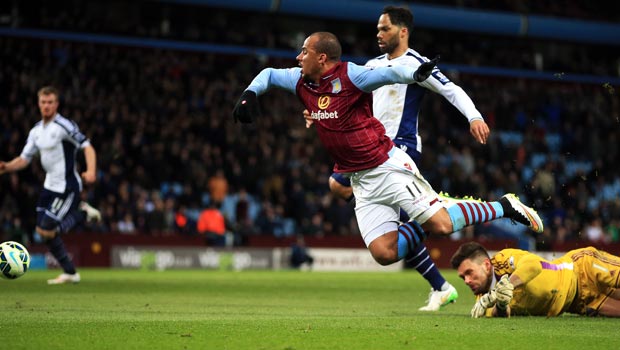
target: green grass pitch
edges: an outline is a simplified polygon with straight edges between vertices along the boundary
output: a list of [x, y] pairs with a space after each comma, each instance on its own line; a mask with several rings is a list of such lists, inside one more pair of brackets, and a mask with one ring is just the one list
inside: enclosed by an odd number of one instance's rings
[[460, 291], [458, 302], [432, 314], [416, 310], [425, 303], [429, 287], [420, 275], [413, 271], [393, 273], [334, 273], [287, 271], [156, 271], [81, 269], [82, 283], [75, 285], [46, 286], [46, 279], [54, 277], [59, 271], [30, 271], [18, 280], [0, 280], [1, 342], [5, 349], [252, 349], [279, 350], [324, 349], [523, 349], [611, 349], [617, 347], [619, 320], [613, 319], [566, 316], [549, 319], [542, 317], [514, 317], [510, 319], [470, 319], [469, 314], [474, 298], [454, 271], [444, 271], [445, 275]]

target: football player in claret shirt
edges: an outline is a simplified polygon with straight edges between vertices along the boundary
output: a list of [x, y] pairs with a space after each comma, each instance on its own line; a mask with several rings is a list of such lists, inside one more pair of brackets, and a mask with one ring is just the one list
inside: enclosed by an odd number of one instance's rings
[[483, 246], [476, 242], [469, 242], [459, 247], [451, 260], [452, 266], [457, 270], [459, 275], [478, 298], [471, 311], [471, 316], [475, 318], [484, 317], [507, 317], [511, 315], [544, 316], [557, 316], [565, 312], [593, 316], [597, 315], [620, 318], [620, 258], [591, 247], [573, 250], [552, 261], [547, 260], [527, 251], [516, 249], [504, 249], [491, 257]]
[[[445, 76], [436, 66], [427, 80], [410, 84], [392, 84], [383, 86], [373, 91], [373, 114], [384, 126], [387, 134], [400, 149], [404, 150], [419, 166], [422, 155], [422, 142], [418, 125], [423, 98], [428, 91], [438, 93], [454, 106], [468, 121], [470, 133], [478, 143], [485, 144], [491, 131], [471, 99], [463, 89]], [[366, 62], [366, 67], [377, 67], [395, 65], [403, 65], [417, 68], [428, 59], [415, 50], [409, 47], [410, 38], [413, 28], [413, 13], [405, 7], [386, 6], [378, 19], [376, 41], [382, 54]], [[459, 298], [455, 288], [445, 280], [431, 258], [426, 246], [422, 243], [412, 254], [407, 263], [414, 268], [428, 281], [431, 286], [427, 305], [418, 309], [422, 311], [435, 311]], [[350, 201], [353, 197], [350, 181], [343, 173], [333, 173], [329, 179], [330, 190], [342, 198]], [[401, 222], [409, 221], [408, 217], [401, 211]]]
[[[426, 80], [435, 66], [436, 60], [425, 62], [417, 68], [406, 66], [377, 67], [372, 69], [341, 60], [341, 45], [334, 34], [326, 32], [316, 32], [307, 37], [297, 58], [300, 67], [285, 69], [266, 68], [259, 73], [242, 94], [233, 110], [233, 118], [244, 123], [251, 123], [261, 115], [257, 98], [273, 87], [281, 88], [295, 94], [310, 113], [320, 140], [335, 162], [334, 172], [347, 174], [350, 179], [356, 202], [355, 212], [362, 237], [374, 259], [382, 265], [391, 264], [409, 256], [426, 237], [426, 232], [445, 235], [461, 229], [465, 226], [506, 217], [521, 223], [538, 232], [542, 231], [543, 223], [536, 212], [519, 201], [516, 196], [509, 193], [496, 202], [476, 202], [458, 203], [446, 209], [437, 194], [419, 172], [416, 165], [409, 155], [395, 145], [386, 134], [383, 126], [372, 114], [372, 91], [387, 84], [402, 83], [409, 84]], [[412, 221], [400, 224], [399, 213], [401, 208], [408, 214]]]

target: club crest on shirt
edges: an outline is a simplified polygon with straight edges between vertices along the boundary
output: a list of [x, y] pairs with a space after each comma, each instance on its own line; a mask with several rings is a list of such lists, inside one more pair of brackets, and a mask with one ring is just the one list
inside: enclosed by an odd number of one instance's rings
[[412, 171], [412, 167], [411, 164], [407, 163], [404, 163], [404, 167], [410, 171]]
[[332, 87], [332, 93], [339, 93], [342, 89], [342, 87], [341, 82], [339, 78], [336, 79], [331, 81]]
[[317, 102], [319, 109], [325, 110], [329, 105], [330, 103], [330, 97], [326, 95], [322, 95], [318, 98], [318, 102]]

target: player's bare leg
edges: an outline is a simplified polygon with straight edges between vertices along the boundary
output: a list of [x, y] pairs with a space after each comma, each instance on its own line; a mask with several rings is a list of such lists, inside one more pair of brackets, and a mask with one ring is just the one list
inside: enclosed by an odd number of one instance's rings
[[398, 226], [398, 230], [388, 232], [374, 239], [367, 247], [375, 260], [382, 265], [388, 265], [404, 259], [411, 259], [416, 250], [426, 238], [426, 234], [420, 225], [416, 221], [411, 221]]
[[454, 232], [453, 225], [450, 216], [448, 212], [445, 208], [442, 208], [428, 220], [420, 226], [427, 232], [440, 235], [448, 235]]
[[389, 265], [396, 262], [400, 260], [398, 257], [398, 231], [393, 231], [385, 234], [377, 238], [370, 244], [368, 248], [371, 254], [376, 261], [380, 264], [384, 266]]

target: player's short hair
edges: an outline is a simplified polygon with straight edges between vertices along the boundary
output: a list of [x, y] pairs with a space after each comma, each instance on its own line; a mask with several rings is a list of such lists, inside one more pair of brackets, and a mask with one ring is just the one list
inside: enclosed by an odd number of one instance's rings
[[486, 249], [480, 244], [476, 242], [469, 242], [460, 246], [452, 257], [451, 260], [451, 264], [454, 269], [458, 269], [462, 262], [467, 259], [476, 260], [482, 260], [486, 258], [490, 258], [488, 253]]
[[391, 6], [386, 6], [383, 10], [382, 14], [386, 14], [389, 15], [391, 23], [398, 26], [406, 27], [411, 34], [413, 27], [413, 15], [411, 11], [407, 8], [403, 7]]
[[59, 96], [59, 90], [52, 86], [44, 86], [38, 90], [37, 96], [39, 96], [39, 97], [43, 95], [47, 96], [48, 95], [55, 95], [58, 100]]
[[318, 53], [325, 53], [330, 61], [338, 61], [341, 59], [342, 51], [341, 45], [337, 37], [333, 33], [327, 32], [316, 32], [311, 35], [319, 37], [315, 44], [314, 50]]

